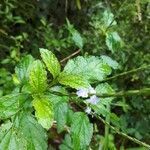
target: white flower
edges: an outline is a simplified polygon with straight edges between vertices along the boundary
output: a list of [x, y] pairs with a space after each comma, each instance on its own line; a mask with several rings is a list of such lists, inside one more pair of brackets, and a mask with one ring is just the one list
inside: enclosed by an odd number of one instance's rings
[[88, 106], [85, 110], [86, 113], [89, 114], [91, 113], [91, 108], [89, 107]]
[[80, 97], [87, 98], [88, 96], [88, 89], [79, 89], [76, 93], [78, 97]]
[[86, 100], [87, 103], [92, 103], [90, 104], [96, 105], [98, 103], [99, 99], [96, 95], [91, 96], [89, 99]]
[[96, 94], [96, 90], [92, 87], [91, 86], [87, 89], [89, 90], [89, 94]]

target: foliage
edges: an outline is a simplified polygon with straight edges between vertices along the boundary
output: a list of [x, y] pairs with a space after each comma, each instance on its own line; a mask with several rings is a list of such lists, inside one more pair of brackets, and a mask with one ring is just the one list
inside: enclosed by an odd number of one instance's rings
[[[0, 5], [0, 88], [0, 145], [1, 149], [39, 149], [43, 150], [50, 149], [70, 150], [73, 149], [79, 150], [94, 149], [144, 149], [149, 147], [150, 136], [149, 127], [150, 122], [149, 111], [149, 94], [145, 92], [141, 92], [148, 88], [150, 83], [149, 70], [150, 59], [149, 48], [149, 36], [150, 2], [147, 0], [140, 1], [140, 0], [131, 1], [127, 0], [121, 1], [84, 0], [64, 1], [41, 1], [1, 0]], [[73, 58], [78, 52], [81, 55]], [[132, 93], [129, 96], [128, 91]]]

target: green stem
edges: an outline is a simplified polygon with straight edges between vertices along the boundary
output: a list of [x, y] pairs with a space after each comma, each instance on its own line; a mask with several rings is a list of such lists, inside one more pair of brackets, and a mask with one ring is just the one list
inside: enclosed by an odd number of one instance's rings
[[93, 113], [92, 115], [93, 115], [100, 120], [105, 124], [107, 125], [118, 134], [121, 135], [126, 138], [134, 142], [135, 143], [136, 143], [146, 148], [150, 149], [150, 145], [147, 144], [139, 140], [124, 133], [120, 131], [118, 131], [120, 130], [112, 126], [107, 122], [99, 116], [98, 116]]
[[[110, 125], [105, 124], [105, 137], [104, 150], [108, 150], [109, 140], [109, 126]], [[105, 120], [108, 124], [110, 124], [110, 113], [108, 113]], [[110, 106], [108, 103], [107, 107], [107, 111], [110, 112]]]
[[[149, 96], [150, 94], [150, 88], [143, 88], [145, 89], [136, 90], [122, 91], [115, 93], [114, 93], [106, 94], [108, 93], [104, 94], [97, 94], [95, 95], [102, 98], [113, 97], [124, 97], [138, 95], [138, 96], [141, 95], [147, 96], [145, 95]], [[63, 94], [59, 92], [54, 92], [53, 90], [53, 94], [55, 94], [61, 96], [77, 96], [76, 93], [67, 94]]]
[[135, 73], [139, 71], [140, 71], [150, 68], [150, 65], [145, 65], [147, 66], [142, 66], [138, 68], [130, 70], [131, 71], [127, 71], [116, 75], [109, 78], [107, 78], [99, 82], [100, 83], [112, 80], [120, 77], [125, 76], [130, 74]]

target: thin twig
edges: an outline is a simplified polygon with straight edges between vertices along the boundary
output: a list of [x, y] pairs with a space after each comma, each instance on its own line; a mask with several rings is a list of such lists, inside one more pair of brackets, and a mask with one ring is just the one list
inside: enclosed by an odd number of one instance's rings
[[120, 129], [118, 129], [113, 126], [112, 126], [99, 116], [98, 115], [94, 115], [96, 114], [94, 113], [91, 114], [100, 120], [105, 124], [108, 126], [118, 134], [130, 140], [130, 141], [134, 141], [133, 142], [138, 144], [146, 148], [150, 149], [150, 145], [147, 144], [139, 140], [124, 133], [120, 131], [118, 130]]
[[107, 78], [99, 82], [100, 83], [112, 80], [117, 78], [120, 77], [134, 73], [135, 73], [142, 70], [149, 69], [150, 67], [150, 65], [145, 65], [147, 66], [142, 66], [138, 68], [127, 71], [116, 75], [109, 78]]
[[62, 63], [67, 60], [79, 53], [80, 53], [81, 50], [80, 49], [70, 55], [66, 57], [60, 61]]
[[[103, 119], [98, 115], [93, 112], [91, 112], [91, 115], [95, 117], [101, 121], [103, 123], [113, 130], [118, 134], [128, 139], [133, 142], [138, 144], [146, 148], [150, 149], [150, 145], [137, 139], [126, 134], [122, 132], [117, 128], [111, 125]], [[83, 106], [82, 107], [79, 103], [75, 103], [82, 109], [84, 109]]]
[[[98, 94], [98, 93], [95, 95], [101, 98], [114, 97], [124, 97], [138, 95], [139, 96], [140, 95], [144, 95], [144, 96], [148, 95], [146, 96], [150, 95], [150, 88], [143, 88], [145, 89], [136, 90], [122, 91], [115, 93]], [[63, 94], [59, 92], [54, 92], [53, 90], [53, 94], [55, 94], [61, 96], [77, 96], [76, 93], [64, 94]]]

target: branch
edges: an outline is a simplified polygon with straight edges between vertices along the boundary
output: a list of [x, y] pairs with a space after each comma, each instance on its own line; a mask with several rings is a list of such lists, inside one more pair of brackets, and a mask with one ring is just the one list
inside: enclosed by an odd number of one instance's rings
[[150, 149], [150, 145], [147, 144], [139, 140], [124, 133], [120, 131], [118, 131], [120, 130], [112, 126], [99, 116], [98, 116], [93, 113], [91, 114], [93, 115], [100, 120], [105, 124], [108, 126], [118, 134], [130, 140], [130, 141], [134, 141], [133, 142], [138, 144], [149, 149]]
[[62, 63], [67, 60], [74, 56], [80, 52], [80, 49], [78, 50], [65, 58], [60, 61]]
[[105, 80], [100, 81], [100, 83], [112, 80], [116, 78], [120, 77], [134, 73], [138, 72], [139, 71], [146, 70], [144, 69], [149, 69], [150, 67], [150, 65], [145, 65], [147, 66], [142, 66], [138, 68], [127, 71], [116, 75], [109, 78], [103, 79]]

